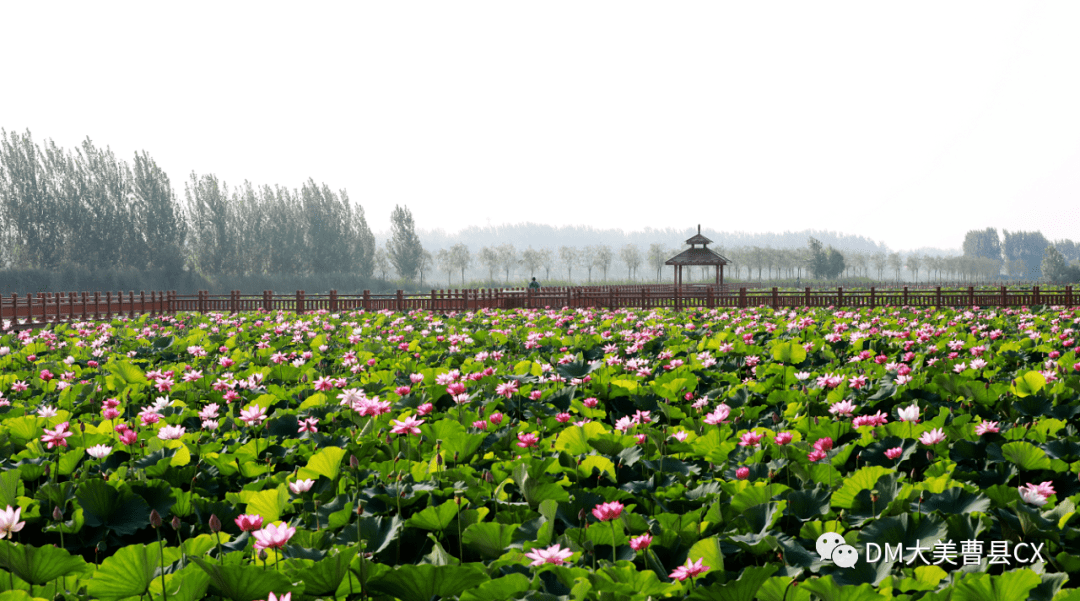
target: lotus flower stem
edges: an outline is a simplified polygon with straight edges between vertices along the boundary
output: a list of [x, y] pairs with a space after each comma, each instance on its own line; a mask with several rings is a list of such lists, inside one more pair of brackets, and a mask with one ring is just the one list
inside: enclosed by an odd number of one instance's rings
[[615, 520], [610, 520], [610, 522], [612, 533], [612, 549], [613, 547], [612, 554], [613, 566], [617, 560], [616, 550], [617, 551], [615, 524]]

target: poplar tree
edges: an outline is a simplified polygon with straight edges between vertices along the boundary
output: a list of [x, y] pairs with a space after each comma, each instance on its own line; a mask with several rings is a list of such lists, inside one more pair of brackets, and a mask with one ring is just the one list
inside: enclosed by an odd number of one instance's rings
[[395, 208], [391, 216], [391, 226], [392, 234], [386, 245], [389, 258], [398, 274], [407, 281], [411, 281], [415, 278], [419, 268], [423, 250], [419, 239], [415, 231], [415, 227], [412, 215], [408, 208], [395, 205]]

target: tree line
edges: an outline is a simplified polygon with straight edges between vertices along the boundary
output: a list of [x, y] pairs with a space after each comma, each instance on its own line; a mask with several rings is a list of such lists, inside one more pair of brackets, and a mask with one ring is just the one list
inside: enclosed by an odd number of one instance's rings
[[1007, 276], [1035, 280], [1044, 280], [1054, 282], [1080, 282], [1080, 245], [1067, 238], [1051, 242], [1039, 231], [1013, 231], [1003, 230], [1000, 237], [995, 227], [982, 230], [971, 230], [966, 233], [963, 243], [964, 256], [989, 262], [997, 271], [1003, 271]]
[[100, 149], [89, 138], [71, 152], [48, 140], [42, 145], [35, 144], [29, 131], [24, 134], [0, 130], [0, 260], [7, 269], [71, 270], [157, 270], [175, 274], [191, 270], [205, 277], [283, 274], [299, 275], [342, 273], [371, 278], [379, 260], [390, 260], [405, 274], [416, 261], [419, 245], [407, 207], [393, 214], [394, 238], [378, 258], [374, 238], [361, 205], [351, 202], [344, 188], [336, 191], [309, 178], [299, 189], [248, 183], [232, 188], [213, 174], [191, 174], [184, 183], [182, 203], [167, 175], [145, 151], [135, 155], [133, 163], [118, 159], [110, 149]]
[[[298, 189], [245, 183], [231, 188], [215, 175], [191, 173], [184, 182], [181, 202], [168, 176], [144, 150], [127, 163], [87, 138], [76, 150], [64, 150], [50, 140], [38, 146], [29, 135], [0, 130], [0, 262], [6, 268], [158, 271], [165, 274], [196, 273], [207, 279], [246, 276], [347, 274], [361, 279], [397, 277], [405, 287], [446, 278], [447, 286], [478, 280], [521, 286], [520, 276], [586, 283], [612, 281], [665, 282], [665, 262], [686, 248], [681, 245], [636, 242], [646, 233], [672, 240], [684, 234], [670, 229], [623, 234], [624, 244], [606, 244], [611, 232], [585, 231], [579, 239], [595, 239], [598, 243], [583, 245], [560, 243], [520, 249], [507, 242], [468, 246], [464, 242], [424, 248], [408, 207], [394, 207], [389, 240], [378, 246], [361, 205], [350, 201], [347, 192], [310, 179]], [[805, 248], [723, 243], [751, 239], [722, 233], [712, 248], [728, 259], [725, 278], [747, 280], [865, 278], [877, 281], [925, 280], [977, 282], [999, 280], [1003, 272], [1010, 277], [1059, 281], [1080, 279], [1080, 246], [1068, 239], [1051, 243], [1040, 233], [989, 229], [968, 231], [963, 243], [963, 255], [890, 252], [864, 239], [827, 232], [810, 236]], [[687, 279], [713, 280], [712, 267], [686, 271]], [[493, 231], [469, 228], [479, 241], [492, 240]], [[527, 234], [538, 227], [507, 226], [506, 234]], [[849, 240], [855, 240], [855, 248], [838, 248], [830, 243]], [[550, 241], [569, 242], [561, 229]]]

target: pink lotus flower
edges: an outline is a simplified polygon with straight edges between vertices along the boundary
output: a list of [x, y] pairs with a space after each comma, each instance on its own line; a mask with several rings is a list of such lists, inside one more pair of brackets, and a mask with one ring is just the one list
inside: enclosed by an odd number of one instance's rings
[[504, 415], [499, 412], [495, 412], [490, 415], [488, 419], [492, 425], [499, 426], [504, 419]]
[[833, 441], [831, 437], [825, 437], [816, 441], [813, 445], [815, 449], [823, 452], [827, 452], [833, 448]]
[[482, 430], [486, 430], [488, 423], [486, 420], [477, 420], [471, 423], [473, 427]]
[[313, 417], [300, 420], [299, 426], [298, 433], [302, 433], [306, 432], [317, 433], [318, 418]]
[[92, 446], [86, 449], [88, 454], [97, 459], [101, 459], [107, 456], [111, 451], [113, 447], [101, 444]]
[[74, 434], [67, 430], [69, 423], [65, 421], [59, 424], [52, 430], [46, 430], [41, 439], [42, 443], [46, 443], [49, 450], [56, 446], [68, 447], [66, 439]]
[[266, 418], [266, 409], [257, 404], [246, 409], [242, 409], [241, 412], [240, 419], [248, 425], [259, 424]]
[[157, 434], [157, 437], [162, 440], [173, 440], [180, 439], [185, 433], [185, 428], [178, 425], [167, 425], [160, 428]]
[[137, 440], [137, 434], [132, 430], [125, 430], [119, 434], [119, 440], [122, 444], [129, 445], [134, 444]]
[[260, 530], [252, 532], [252, 536], [256, 539], [255, 547], [256, 551], [269, 548], [279, 549], [285, 546], [288, 541], [296, 532], [296, 528], [287, 526], [284, 522], [280, 522], [279, 525], [271, 524]]
[[414, 373], [410, 375], [410, 382], [414, 384], [418, 384], [423, 382], [425, 377], [423, 374], [418, 373]]
[[892, 460], [896, 459], [902, 455], [903, 451], [902, 447], [895, 447], [889, 449], [885, 451], [885, 455], [888, 459]]
[[706, 415], [703, 421], [705, 424], [716, 425], [723, 423], [725, 423], [730, 414], [731, 408], [725, 404], [721, 403], [714, 411]]
[[750, 472], [749, 468], [745, 466], [742, 466], [736, 469], [736, 478], [739, 480], [746, 480], [749, 476], [749, 472]]
[[617, 501], [599, 504], [592, 510], [592, 514], [600, 521], [610, 521], [618, 518], [621, 514], [624, 508], [624, 505]]
[[587, 408], [595, 408], [598, 404], [598, 399], [590, 397], [583, 400], [583, 405]]
[[521, 448], [529, 448], [536, 445], [538, 443], [539, 439], [535, 433], [530, 432], [528, 433], [517, 433], [518, 442], [515, 444]]
[[1040, 492], [1038, 488], [1029, 483], [1028, 485], [1020, 487], [1019, 490], [1022, 500], [1026, 503], [1040, 507], [1046, 504], [1048, 500], [1048, 497]]
[[424, 403], [417, 407], [417, 416], [424, 416], [430, 414], [434, 409], [433, 403]]
[[416, 435], [421, 433], [419, 426], [425, 422], [425, 420], [419, 420], [412, 416], [410, 416], [401, 421], [395, 420], [391, 420], [394, 427], [390, 430], [394, 434], [404, 435], [409, 434]]
[[919, 422], [920, 410], [916, 403], [910, 406], [905, 408], [898, 409], [898, 416], [902, 422], [912, 422], [916, 423]]
[[923, 433], [919, 440], [922, 444], [929, 446], [942, 442], [946, 440], [946, 436], [941, 428], [937, 428]]
[[844, 400], [833, 404], [829, 408], [829, 412], [834, 415], [849, 416], [856, 410], [856, 407], [852, 401], [848, 400]]
[[854, 418], [852, 423], [854, 427], [885, 425], [888, 421], [887, 416], [879, 410], [875, 415], [859, 416]]
[[787, 444], [792, 441], [793, 435], [789, 432], [784, 431], [776, 434], [774, 438], [774, 442], [779, 445], [783, 445]]
[[810, 462], [816, 462], [825, 459], [827, 456], [827, 454], [820, 450], [816, 449], [807, 455]]
[[556, 415], [556, 421], [560, 423], [565, 423], [570, 422], [572, 418], [571, 414], [565, 412], [561, 412]]
[[673, 438], [679, 442], [683, 442], [689, 437], [686, 431], [681, 430], [671, 435], [671, 438]]
[[518, 391], [518, 383], [515, 379], [509, 382], [500, 384], [496, 387], [496, 393], [509, 399], [511, 397]]
[[843, 382], [843, 377], [830, 373], [817, 378], [816, 381], [819, 388], [835, 388]]
[[457, 396], [465, 393], [465, 385], [460, 382], [451, 382], [447, 387], [447, 392], [452, 396]]
[[646, 533], [637, 537], [631, 538], [629, 542], [630, 546], [635, 552], [644, 550], [652, 543], [652, 536]]
[[739, 446], [750, 447], [748, 446], [756, 447], [760, 446], [760, 442], [763, 436], [761, 433], [750, 431], [748, 431], [741, 436]]
[[235, 519], [236, 525], [243, 531], [247, 532], [259, 529], [263, 523], [263, 519], [260, 515], [254, 514], [242, 514]]
[[849, 386], [857, 390], [862, 388], [866, 386], [868, 380], [866, 376], [861, 375], [859, 376], [853, 377], [848, 380]]
[[289, 488], [293, 494], [301, 494], [310, 490], [315, 482], [313, 479], [302, 479], [289, 483]]
[[10, 536], [15, 532], [21, 531], [25, 525], [25, 521], [19, 522], [21, 507], [12, 508], [9, 504], [6, 509], [0, 512], [0, 539], [6, 538]]
[[699, 559], [693, 563], [688, 557], [686, 564], [675, 569], [668, 577], [681, 581], [694, 577], [710, 569], [710, 567], [702, 564], [703, 559]]
[[411, 388], [408, 386], [400, 386], [395, 389], [396, 394], [403, 397], [411, 393]]
[[981, 436], [987, 433], [996, 433], [1000, 431], [998, 422], [990, 421], [982, 421], [975, 428], [975, 433], [980, 436]]
[[546, 549], [534, 549], [525, 555], [527, 558], [533, 560], [529, 565], [533, 567], [549, 563], [556, 565], [561, 565], [574, 554], [570, 549], [562, 549], [558, 543]]
[[636, 444], [641, 445], [645, 443], [647, 439], [647, 435], [643, 433], [639, 434], [634, 435], [636, 440]]
[[274, 592], [270, 592], [267, 601], [291, 601], [291, 592], [286, 593], [280, 597], [276, 596]]

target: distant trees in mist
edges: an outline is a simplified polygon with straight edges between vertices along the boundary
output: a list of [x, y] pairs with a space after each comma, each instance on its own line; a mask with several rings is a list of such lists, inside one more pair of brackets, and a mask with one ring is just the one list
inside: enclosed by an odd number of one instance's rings
[[[168, 176], [144, 150], [127, 163], [88, 139], [72, 152], [58, 147], [51, 141], [36, 145], [29, 134], [0, 132], [0, 268], [141, 270], [174, 273], [189, 271], [225, 281], [229, 276], [342, 274], [440, 286], [497, 285], [521, 286], [533, 276], [545, 281], [584, 283], [670, 281], [672, 270], [663, 263], [683, 250], [694, 228], [634, 231], [527, 224], [468, 228], [453, 236], [437, 231], [418, 231], [409, 207], [394, 207], [389, 238], [377, 243], [362, 206], [349, 199], [347, 192], [310, 179], [298, 189], [246, 182], [233, 188], [213, 174], [190, 174], [183, 184], [181, 201]], [[753, 234], [704, 229], [703, 233], [717, 241], [709, 246], [730, 260], [724, 271], [726, 280], [771, 280], [861, 278], [877, 281], [976, 282], [1012, 278], [1067, 280], [1080, 268], [1080, 246], [1070, 240], [1048, 241], [1040, 232], [981, 230], [967, 231], [960, 256], [938, 251], [896, 253], [864, 237], [817, 231]], [[687, 281], [713, 279], [710, 268], [691, 268], [683, 274]]]

